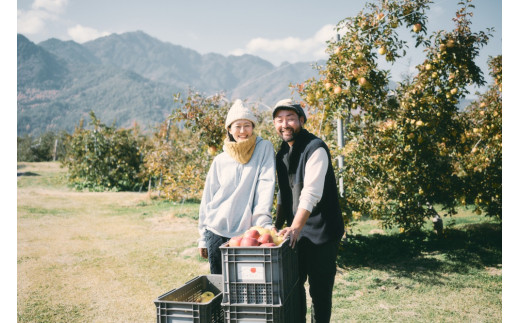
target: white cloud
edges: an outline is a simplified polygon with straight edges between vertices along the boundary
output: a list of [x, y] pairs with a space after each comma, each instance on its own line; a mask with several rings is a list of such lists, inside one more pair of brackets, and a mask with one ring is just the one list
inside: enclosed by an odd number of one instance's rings
[[32, 5], [30, 10], [17, 10], [17, 32], [25, 34], [36, 34], [42, 32], [48, 20], [56, 20], [64, 10], [69, 0], [35, 0]]
[[35, 0], [32, 5], [33, 10], [45, 10], [45, 11], [58, 14], [63, 12], [64, 8], [68, 5], [68, 0]]
[[251, 54], [264, 57], [276, 63], [287, 61], [291, 62], [306, 61], [323, 59], [327, 57], [325, 50], [327, 46], [326, 41], [333, 39], [336, 33], [333, 25], [325, 25], [310, 38], [303, 39], [295, 37], [289, 37], [277, 39], [257, 38], [251, 39], [247, 44], [245, 49], [240, 48], [232, 51], [231, 54], [236, 55]]
[[78, 25], [68, 29], [68, 35], [75, 41], [79, 43], [83, 43], [97, 38], [109, 35], [109, 33], [107, 32], [101, 32], [95, 29], [88, 27], [82, 26], [78, 24]]
[[45, 24], [45, 20], [50, 19], [50, 15], [47, 12], [39, 10], [28, 10], [30, 11], [17, 10], [17, 32], [24, 34], [34, 34], [40, 32], [44, 28]]

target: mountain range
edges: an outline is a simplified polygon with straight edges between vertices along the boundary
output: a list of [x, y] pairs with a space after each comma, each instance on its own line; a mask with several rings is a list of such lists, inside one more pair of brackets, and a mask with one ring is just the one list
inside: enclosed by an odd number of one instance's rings
[[50, 130], [71, 132], [83, 117], [88, 122], [88, 114], [92, 109], [102, 122], [108, 124], [114, 123], [119, 127], [131, 127], [136, 121], [142, 128], [149, 129], [164, 121], [174, 108], [173, 95], [177, 93], [185, 94], [191, 90], [207, 95], [223, 92], [229, 100], [240, 99], [253, 103], [260, 102], [262, 106], [271, 106], [280, 99], [294, 96], [289, 86], [319, 75], [313, 65], [325, 62], [287, 63], [276, 66], [254, 55], [228, 56], [213, 53], [202, 54], [187, 48], [158, 40], [140, 31], [106, 36], [81, 44], [71, 41], [62, 41], [54, 38], [35, 44], [22, 34], [17, 35], [17, 135], [29, 134], [37, 135]]

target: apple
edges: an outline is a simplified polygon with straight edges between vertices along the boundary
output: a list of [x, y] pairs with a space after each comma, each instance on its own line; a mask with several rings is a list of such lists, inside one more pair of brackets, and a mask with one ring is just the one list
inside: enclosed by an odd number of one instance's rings
[[458, 89], [456, 88], [454, 88], [450, 90], [450, 92], [453, 96], [454, 95], [458, 92]]
[[423, 26], [419, 23], [417, 23], [413, 25], [413, 30], [415, 33], [419, 33], [421, 31], [422, 27]]
[[276, 234], [274, 235], [273, 236], [273, 242], [277, 245], [279, 245], [284, 241], [283, 236], [280, 236]]
[[217, 153], [217, 148], [214, 146], [209, 146], [208, 149], [208, 153], [213, 156]]
[[362, 77], [358, 79], [358, 84], [359, 82], [360, 86], [365, 87], [369, 87], [370, 85], [369, 81], [364, 77]]
[[270, 230], [265, 228], [261, 226], [254, 226], [248, 229], [249, 230], [256, 229], [260, 234], [261, 235], [265, 233], [271, 232], [270, 231]]
[[378, 51], [380, 55], [383, 55], [387, 53], [387, 51], [386, 47], [380, 47]]
[[260, 235], [260, 236], [266, 233], [270, 233], [270, 230], [262, 227], [263, 228], [256, 229], [259, 231]]
[[273, 241], [273, 239], [270, 233], [265, 233], [262, 235], [257, 239], [259, 243], [263, 244], [268, 243], [272, 243]]
[[261, 247], [273, 247], [277, 246], [275, 243], [271, 242], [267, 243], [264, 243], [259, 246]]
[[447, 47], [446, 44], [440, 44], [439, 48], [441, 52], [447, 51], [446, 50]]
[[241, 241], [240, 245], [241, 247], [246, 246], [256, 246], [260, 245], [260, 244], [256, 238], [250, 237], [244, 237]]
[[453, 48], [455, 45], [455, 41], [453, 39], [449, 39], [447, 42], [446, 46], [449, 48]]
[[397, 28], [398, 26], [398, 21], [397, 19], [393, 19], [390, 24], [391, 27], [393, 28]]
[[236, 247], [240, 246], [240, 244], [243, 238], [242, 236], [233, 236], [229, 241], [229, 247]]
[[332, 83], [328, 82], [325, 83], [325, 88], [328, 89], [332, 87]]
[[338, 85], [334, 87], [334, 93], [337, 94], [341, 93], [342, 89], [341, 86]]
[[368, 28], [368, 24], [364, 19], [359, 22], [359, 26], [362, 30], [366, 30]]
[[438, 73], [437, 72], [433, 72], [432, 74], [432, 78], [437, 78], [438, 77]]
[[201, 295], [200, 300], [201, 303], [206, 303], [210, 301], [215, 297], [213, 293], [209, 291], [205, 292]]
[[260, 236], [260, 234], [258, 230], [256, 229], [250, 229], [246, 231], [243, 236], [245, 238], [251, 238], [258, 239]]
[[432, 69], [432, 65], [428, 63], [425, 65], [425, 69], [429, 71], [430, 70]]

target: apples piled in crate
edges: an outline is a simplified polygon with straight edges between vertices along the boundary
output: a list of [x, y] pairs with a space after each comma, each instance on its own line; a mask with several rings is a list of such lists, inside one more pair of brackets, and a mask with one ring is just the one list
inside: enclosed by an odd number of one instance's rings
[[248, 247], [252, 246], [267, 247], [275, 247], [279, 245], [283, 242], [283, 237], [278, 235], [274, 228], [270, 230], [259, 226], [253, 226], [241, 235], [232, 237], [229, 241], [229, 247], [242, 247], [246, 246]]

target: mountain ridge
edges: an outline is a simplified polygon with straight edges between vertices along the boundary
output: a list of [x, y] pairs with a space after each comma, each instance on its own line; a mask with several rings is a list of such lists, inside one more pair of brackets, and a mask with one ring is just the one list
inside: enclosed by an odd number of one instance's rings
[[299, 83], [319, 73], [311, 67], [311, 62], [290, 64], [277, 67], [262, 58], [253, 55], [227, 56], [215, 53], [201, 54], [188, 48], [161, 41], [141, 31], [118, 34], [112, 34], [81, 44], [71, 41], [63, 41], [53, 38], [35, 44], [22, 34], [18, 34], [18, 129], [17, 134], [37, 134], [50, 130], [63, 130], [71, 132], [82, 118], [86, 118], [92, 109], [103, 122], [113, 122], [122, 127], [128, 127], [136, 122], [148, 129], [163, 121], [173, 111], [173, 94], [193, 90], [210, 95], [219, 92], [224, 92], [229, 100], [238, 98], [251, 101], [261, 101], [270, 105], [282, 98], [291, 96], [290, 83]]

